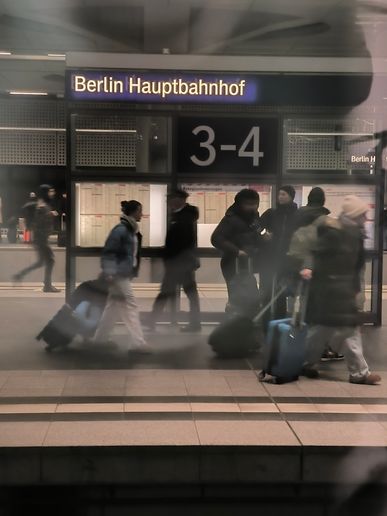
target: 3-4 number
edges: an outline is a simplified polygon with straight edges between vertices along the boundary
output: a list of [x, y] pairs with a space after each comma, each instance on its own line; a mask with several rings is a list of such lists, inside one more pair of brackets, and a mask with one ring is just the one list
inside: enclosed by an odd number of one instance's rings
[[[200, 159], [195, 155], [190, 156], [191, 161], [198, 166], [204, 167], [212, 165], [216, 158], [216, 149], [214, 145], [215, 139], [215, 132], [212, 127], [205, 125], [199, 125], [193, 129], [192, 133], [196, 136], [200, 133], [206, 133], [206, 139], [200, 142], [200, 147], [206, 149], [207, 153], [207, 157], [204, 159]], [[257, 126], [253, 126], [238, 151], [238, 157], [245, 158], [252, 158], [253, 162], [253, 166], [259, 166], [259, 161], [265, 154], [259, 149], [260, 135], [260, 128]], [[251, 150], [248, 150], [249, 145]]]

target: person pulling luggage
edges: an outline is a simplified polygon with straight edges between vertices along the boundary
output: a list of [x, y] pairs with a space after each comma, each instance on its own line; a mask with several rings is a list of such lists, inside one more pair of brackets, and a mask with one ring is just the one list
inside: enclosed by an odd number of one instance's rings
[[237, 286], [233, 281], [237, 273], [243, 268], [249, 268], [251, 273], [259, 272], [259, 266], [260, 252], [265, 242], [266, 237], [262, 233], [262, 228], [258, 211], [260, 198], [257, 191], [250, 189], [244, 189], [237, 193], [234, 199], [234, 203], [227, 211], [225, 215], [214, 231], [211, 238], [211, 242], [214, 247], [222, 252], [221, 264], [221, 270], [227, 286], [228, 296], [228, 302], [225, 310], [233, 310], [233, 299]]
[[112, 229], [107, 239], [102, 253], [101, 262], [102, 270], [105, 278], [110, 284], [107, 303], [94, 338], [94, 342], [106, 342], [118, 316], [122, 320], [130, 336], [130, 346], [129, 350], [147, 354], [154, 351], [145, 341], [140, 321], [138, 308], [133, 291], [132, 280], [138, 273], [140, 261], [141, 242], [142, 238], [137, 224], [142, 219], [142, 204], [135, 200], [121, 202], [122, 213], [120, 223]]
[[364, 227], [368, 206], [358, 196], [350, 195], [344, 198], [340, 216], [336, 219], [329, 216], [318, 226], [316, 243], [310, 258], [305, 261], [300, 272], [301, 277], [310, 282], [309, 297], [306, 313], [306, 321], [309, 325], [306, 342], [306, 358], [302, 374], [310, 378], [318, 378], [319, 374], [317, 366], [328, 341], [332, 349], [338, 352], [342, 351], [349, 371], [349, 382], [356, 384], [376, 385], [381, 381], [380, 376], [371, 372], [363, 354], [362, 343], [358, 317], [357, 296], [361, 289], [360, 274], [365, 262], [364, 241]]

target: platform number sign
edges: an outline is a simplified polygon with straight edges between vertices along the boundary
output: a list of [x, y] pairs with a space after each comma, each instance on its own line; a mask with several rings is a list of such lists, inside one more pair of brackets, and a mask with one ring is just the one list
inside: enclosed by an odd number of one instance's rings
[[276, 153], [278, 132], [277, 127], [277, 120], [267, 118], [263, 119], [247, 118], [213, 118], [203, 119], [184, 117], [178, 121], [178, 165], [180, 173], [209, 173], [216, 172], [228, 174], [232, 173], [237, 175], [241, 173], [264, 174], [275, 174], [277, 163]]

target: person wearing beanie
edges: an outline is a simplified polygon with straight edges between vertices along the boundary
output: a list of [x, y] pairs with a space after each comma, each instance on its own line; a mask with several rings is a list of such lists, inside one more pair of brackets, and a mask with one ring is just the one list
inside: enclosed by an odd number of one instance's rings
[[196, 280], [196, 270], [201, 266], [197, 254], [197, 222], [199, 218], [199, 211], [197, 207], [190, 205], [187, 201], [189, 194], [181, 189], [176, 189], [168, 195], [168, 201], [170, 212], [170, 218], [167, 231], [164, 249], [164, 275], [159, 293], [154, 303], [148, 325], [150, 330], [154, 331], [168, 300], [172, 303], [172, 324], [176, 324], [176, 296], [182, 287], [188, 298], [190, 310], [189, 315], [189, 324], [181, 329], [182, 332], [201, 332], [200, 303]]
[[310, 282], [306, 316], [306, 321], [309, 325], [306, 342], [307, 351], [303, 374], [311, 379], [319, 377], [317, 365], [328, 341], [334, 351], [343, 353], [348, 369], [350, 383], [372, 385], [381, 382], [380, 376], [370, 372], [363, 354], [357, 303], [357, 296], [361, 288], [360, 275], [365, 263], [364, 240], [364, 227], [368, 206], [359, 197], [350, 195], [344, 198], [341, 213], [337, 219], [327, 216], [317, 231], [317, 239], [310, 256], [301, 267], [300, 274], [303, 279]]
[[55, 189], [51, 186], [43, 183], [39, 188], [37, 196], [37, 200], [32, 221], [33, 244], [38, 255], [38, 260], [33, 264], [13, 276], [13, 282], [20, 282], [28, 274], [34, 270], [44, 266], [45, 270], [44, 277], [44, 292], [59, 292], [59, 290], [52, 285], [52, 273], [55, 261], [53, 252], [48, 242], [50, 236], [53, 231], [53, 225], [54, 219], [58, 216], [58, 212], [52, 209], [51, 203], [55, 197]]
[[228, 300], [227, 307], [230, 307], [231, 291], [232, 281], [236, 273], [236, 261], [251, 258], [253, 266], [254, 272], [258, 272], [259, 266], [260, 252], [264, 243], [264, 237], [261, 233], [263, 229], [258, 212], [260, 198], [258, 192], [252, 189], [244, 189], [237, 193], [234, 199], [234, 204], [228, 208], [225, 215], [212, 234], [211, 241], [212, 245], [222, 253], [221, 264], [221, 270], [227, 286], [228, 294]]
[[295, 217], [294, 226], [294, 231], [301, 227], [307, 226], [311, 224], [320, 217], [323, 216], [329, 215], [330, 211], [324, 207], [325, 201], [325, 193], [323, 189], [319, 187], [313, 187], [308, 196], [308, 201], [307, 205], [300, 208], [299, 209]]
[[145, 341], [140, 321], [138, 308], [132, 286], [132, 280], [138, 273], [142, 237], [139, 231], [138, 225], [142, 217], [142, 204], [135, 200], [121, 202], [121, 212], [120, 223], [113, 228], [107, 238], [102, 252], [101, 261], [102, 275], [109, 284], [109, 292], [106, 305], [94, 337], [94, 342], [99, 343], [107, 342], [118, 316], [124, 324], [129, 335], [129, 352], [148, 354], [153, 352], [152, 348]]
[[[294, 223], [298, 208], [294, 200], [296, 192], [293, 186], [289, 185], [284, 185], [279, 188], [277, 199], [277, 207], [266, 210], [261, 217], [262, 226], [266, 229], [271, 238], [268, 244], [265, 255], [261, 277], [261, 285], [263, 289], [265, 299], [268, 303], [272, 295], [273, 283], [276, 289], [282, 281], [283, 283], [286, 272], [287, 254], [292, 236], [294, 231]], [[285, 316], [286, 312], [286, 296], [282, 295], [277, 301], [274, 312], [276, 318], [281, 318]]]

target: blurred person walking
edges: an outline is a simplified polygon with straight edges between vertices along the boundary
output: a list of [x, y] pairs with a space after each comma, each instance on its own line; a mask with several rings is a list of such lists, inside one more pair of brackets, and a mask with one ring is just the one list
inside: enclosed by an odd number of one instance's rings
[[[318, 223], [324, 220], [320, 217], [324, 217], [330, 214], [330, 210], [324, 207], [325, 201], [325, 193], [323, 189], [319, 187], [313, 187], [308, 196], [308, 201], [307, 205], [300, 208], [296, 214], [294, 223], [295, 231], [294, 237], [291, 242], [290, 247], [291, 254], [298, 249], [292, 249], [292, 247], [307, 247], [307, 243], [305, 240], [310, 239], [315, 240], [317, 236], [317, 229]], [[344, 360], [344, 355], [334, 352], [328, 345], [321, 358], [322, 361], [337, 361]], [[302, 245], [300, 246], [296, 244], [301, 240]], [[297, 231], [301, 228], [309, 228], [301, 231]], [[301, 256], [302, 260], [304, 260], [306, 256]]]
[[61, 292], [52, 285], [52, 273], [55, 262], [54, 254], [48, 242], [49, 237], [52, 233], [54, 220], [59, 215], [56, 211], [52, 209], [51, 203], [55, 196], [55, 189], [49, 185], [45, 184], [39, 186], [38, 194], [33, 216], [31, 216], [31, 227], [33, 234], [33, 244], [38, 256], [38, 261], [13, 276], [13, 282], [20, 282], [28, 274], [32, 271], [41, 267], [45, 267], [43, 292]]
[[178, 292], [181, 286], [188, 298], [190, 307], [189, 324], [180, 331], [185, 332], [201, 332], [200, 304], [195, 275], [195, 271], [201, 266], [197, 254], [197, 223], [199, 216], [199, 211], [197, 207], [190, 205], [187, 201], [189, 194], [183, 190], [177, 189], [168, 195], [169, 207], [171, 211], [164, 249], [164, 264], [165, 270], [160, 291], [154, 303], [148, 327], [151, 331], [155, 331], [155, 324], [159, 319], [168, 301], [175, 303]]
[[307, 336], [307, 354], [303, 374], [311, 379], [319, 376], [317, 365], [328, 341], [334, 351], [343, 353], [349, 372], [350, 383], [373, 385], [381, 381], [380, 376], [370, 372], [363, 354], [362, 342], [358, 318], [357, 296], [360, 291], [360, 274], [365, 262], [364, 241], [364, 226], [368, 206], [357, 196], [351, 195], [344, 198], [340, 216], [336, 219], [329, 216], [318, 226], [316, 243], [309, 258], [304, 263], [300, 274], [303, 279], [310, 281], [309, 295], [306, 314], [306, 322], [310, 325]]
[[142, 217], [142, 204], [135, 200], [121, 202], [122, 213], [119, 224], [112, 229], [106, 241], [101, 258], [101, 265], [104, 278], [109, 284], [109, 292], [107, 302], [94, 338], [95, 343], [106, 342], [118, 318], [125, 324], [131, 341], [129, 351], [134, 351], [146, 354], [151, 353], [152, 349], [145, 341], [140, 321], [138, 308], [133, 291], [132, 281], [138, 274], [140, 264], [142, 236], [139, 231], [138, 223]]

